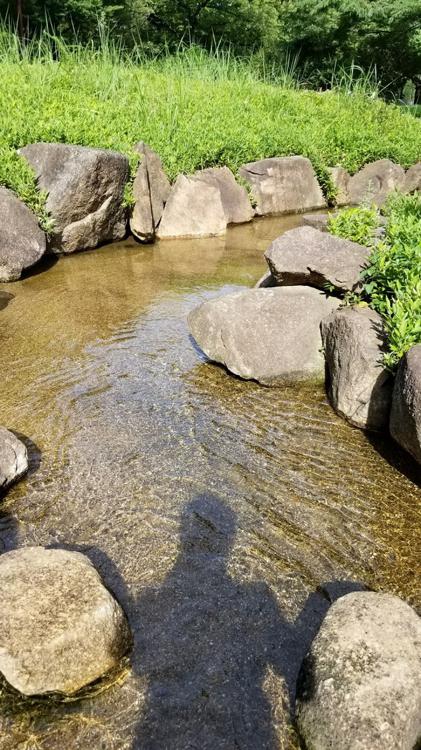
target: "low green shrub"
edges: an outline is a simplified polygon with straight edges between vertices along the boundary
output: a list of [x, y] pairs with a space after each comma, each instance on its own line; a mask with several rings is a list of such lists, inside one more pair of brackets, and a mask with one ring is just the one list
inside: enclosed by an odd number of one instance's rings
[[417, 193], [413, 195], [404, 195], [397, 193], [389, 198], [383, 210], [387, 223], [384, 240], [373, 243], [373, 228], [372, 219], [379, 216], [376, 209], [358, 208], [345, 210], [328, 225], [332, 233], [355, 240], [372, 247], [368, 264], [362, 273], [363, 283], [363, 291], [360, 299], [367, 299], [371, 307], [382, 315], [387, 335], [388, 350], [384, 356], [384, 364], [394, 371], [402, 357], [412, 346], [421, 342], [421, 195]]
[[373, 244], [375, 237], [375, 232], [379, 225], [379, 213], [375, 206], [369, 206], [365, 207], [353, 207], [345, 209], [335, 214], [331, 214], [328, 221], [328, 230], [333, 234], [339, 237], [353, 241], [363, 245], [369, 246]]

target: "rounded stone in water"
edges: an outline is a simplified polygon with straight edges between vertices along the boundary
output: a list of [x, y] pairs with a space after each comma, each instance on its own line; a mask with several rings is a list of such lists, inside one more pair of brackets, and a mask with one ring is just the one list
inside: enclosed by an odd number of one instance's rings
[[357, 592], [342, 597], [331, 607], [319, 631], [303, 664], [298, 687], [298, 725], [309, 750], [397, 750], [412, 750], [421, 736], [421, 621], [415, 611], [399, 598], [385, 593]]
[[59, 549], [33, 547], [12, 551], [0, 557], [0, 599], [2, 603], [0, 615], [0, 671], [12, 686], [26, 696], [49, 693], [73, 694], [117, 666], [131, 646], [131, 636], [126, 618], [120, 606], [103, 584], [98, 573], [88, 559], [82, 554]]
[[5, 428], [0, 427], [0, 491], [6, 489], [26, 473], [28, 469], [28, 456], [25, 444], [15, 436], [16, 435]]

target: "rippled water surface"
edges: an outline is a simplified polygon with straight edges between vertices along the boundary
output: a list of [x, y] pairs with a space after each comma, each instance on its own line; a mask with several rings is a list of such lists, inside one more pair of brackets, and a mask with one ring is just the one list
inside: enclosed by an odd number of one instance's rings
[[14, 487], [0, 506], [0, 550], [35, 544], [65, 546], [87, 552], [126, 609], [136, 638], [131, 670], [117, 676], [114, 685], [78, 702], [24, 706], [1, 702], [0, 750], [119, 748], [150, 750], [273, 750], [299, 747], [287, 713], [298, 665], [332, 598], [361, 584], [396, 593], [419, 606], [419, 489], [415, 466], [389, 440], [370, 437], [348, 426], [332, 412], [320, 387], [270, 389], [229, 376], [223, 369], [207, 363], [189, 339], [185, 319], [190, 309], [206, 298], [254, 283], [265, 270], [262, 254], [271, 239], [296, 221], [277, 218], [234, 229], [223, 239], [161, 243], [151, 248], [129, 242], [67, 258], [29, 278], [0, 288], [1, 386], [1, 423], [30, 438], [31, 470], [27, 479]]

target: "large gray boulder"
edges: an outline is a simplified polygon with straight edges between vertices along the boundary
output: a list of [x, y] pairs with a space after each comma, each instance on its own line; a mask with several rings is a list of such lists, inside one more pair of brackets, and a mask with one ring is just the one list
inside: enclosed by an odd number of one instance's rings
[[199, 346], [210, 359], [226, 366], [228, 370], [244, 379], [254, 379], [266, 385], [308, 380], [319, 381], [324, 377], [324, 360], [321, 352], [320, 321], [339, 306], [338, 300], [327, 297], [316, 290], [308, 287], [286, 287], [282, 288], [252, 289], [231, 294], [205, 302], [189, 315], [188, 322], [191, 333]]
[[348, 185], [348, 192], [351, 204], [356, 205], [366, 202], [373, 203], [380, 206], [384, 203], [390, 193], [398, 189], [402, 189], [405, 181], [405, 173], [402, 167], [387, 159], [383, 159], [365, 165], [360, 171], [350, 178]]
[[25, 444], [20, 440], [11, 432], [4, 427], [0, 427], [0, 492], [4, 491], [14, 482], [23, 476], [28, 470], [28, 456]]
[[179, 175], [171, 190], [157, 233], [160, 239], [183, 237], [199, 238], [219, 235], [226, 231], [227, 221], [219, 186], [198, 179], [195, 175], [191, 176]]
[[227, 167], [213, 167], [196, 172], [194, 178], [201, 182], [218, 188], [220, 192], [222, 204], [225, 214], [227, 225], [231, 224], [244, 223], [251, 221], [254, 215], [254, 211], [251, 205], [246, 189], [237, 183], [233, 174]]
[[4, 187], [0, 187], [0, 282], [14, 281], [20, 278], [22, 271], [34, 265], [44, 255], [46, 248], [46, 240], [44, 232], [40, 228], [36, 217], [32, 212], [13, 192]]
[[356, 427], [377, 431], [385, 430], [388, 425], [392, 397], [393, 381], [391, 375], [382, 364], [382, 358], [385, 348], [385, 336], [381, 315], [367, 307], [343, 307], [321, 322], [321, 331], [326, 360], [327, 380], [327, 390], [330, 402], [337, 413]]
[[252, 195], [256, 202], [256, 214], [261, 215], [296, 213], [326, 207], [326, 202], [310, 161], [302, 156], [293, 156], [280, 158], [270, 158], [246, 164], [239, 171], [240, 175], [248, 182], [251, 188]]
[[336, 193], [334, 202], [336, 206], [344, 206], [350, 204], [350, 199], [348, 190], [348, 186], [350, 178], [350, 174], [343, 168], [339, 166], [328, 169], [331, 181], [336, 190]]
[[399, 366], [394, 387], [390, 423], [390, 431], [394, 439], [421, 464], [421, 343], [410, 349], [403, 358]]
[[15, 689], [26, 695], [53, 693], [72, 694], [119, 665], [121, 659], [131, 646], [131, 636], [126, 618], [118, 603], [104, 586], [96, 570], [83, 554], [63, 550], [34, 547], [15, 550], [0, 556], [0, 672]]
[[307, 750], [413, 750], [421, 734], [421, 621], [413, 609], [399, 598], [388, 594], [369, 592], [355, 592], [338, 599], [329, 610], [302, 666], [297, 695], [297, 722]]
[[51, 238], [51, 250], [56, 253], [68, 253], [96, 247], [105, 242], [123, 239], [126, 233], [126, 211], [122, 206], [125, 186], [129, 175], [129, 163], [126, 157], [117, 152], [57, 143], [35, 143], [22, 148], [20, 152], [27, 160], [35, 172], [39, 188], [48, 194], [46, 207], [54, 222]]
[[163, 169], [160, 157], [144, 142], [139, 142], [134, 149], [140, 154], [140, 160], [133, 186], [133, 192], [135, 201], [130, 222], [130, 227], [134, 236], [143, 242], [150, 242], [154, 240], [157, 228], [162, 217], [164, 207], [171, 190], [171, 185]]
[[412, 193], [416, 191], [421, 191], [421, 162], [418, 163], [409, 168], [406, 173], [404, 182], [403, 191], [407, 193]]
[[180, 237], [205, 237], [214, 236], [224, 233], [229, 224], [249, 222], [253, 217], [254, 213], [246, 189], [237, 183], [231, 171], [226, 167], [216, 167], [198, 171], [190, 176], [180, 175], [172, 189], [163, 213], [162, 220], [158, 230], [158, 235], [161, 239]]
[[307, 226], [302, 226], [286, 232], [273, 242], [265, 254], [270, 270], [278, 285], [308, 285], [323, 289], [329, 288], [338, 292], [354, 291], [361, 285], [360, 274], [368, 259], [370, 250], [356, 243], [317, 230]]

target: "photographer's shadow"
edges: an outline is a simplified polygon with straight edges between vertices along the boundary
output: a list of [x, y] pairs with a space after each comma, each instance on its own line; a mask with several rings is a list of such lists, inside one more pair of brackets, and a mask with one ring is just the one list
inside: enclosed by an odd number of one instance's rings
[[269, 666], [283, 678], [292, 705], [299, 666], [329, 606], [328, 598], [318, 593], [311, 595], [297, 621], [292, 625], [283, 617], [269, 588], [264, 582], [246, 584], [235, 581], [226, 570], [236, 530], [235, 515], [227, 505], [213, 495], [200, 495], [184, 508], [180, 529], [180, 550], [177, 560], [162, 584], [146, 591], [134, 605], [136, 642], [133, 669], [148, 681], [146, 703], [133, 744], [133, 750], [274, 750], [279, 747], [274, 728], [272, 709], [263, 685]]

